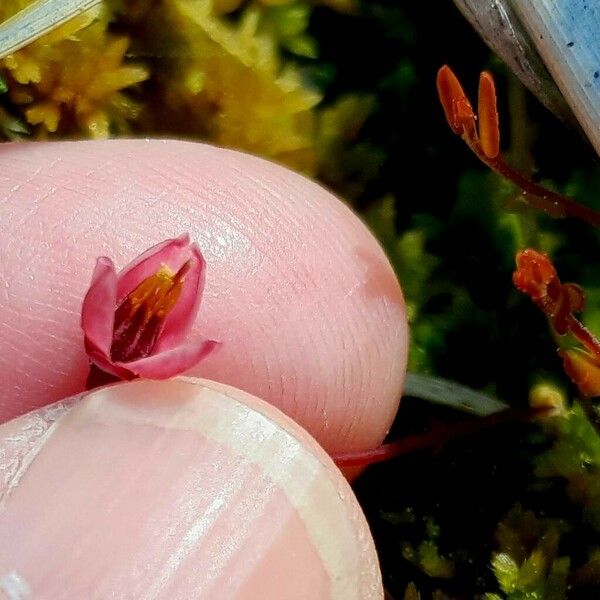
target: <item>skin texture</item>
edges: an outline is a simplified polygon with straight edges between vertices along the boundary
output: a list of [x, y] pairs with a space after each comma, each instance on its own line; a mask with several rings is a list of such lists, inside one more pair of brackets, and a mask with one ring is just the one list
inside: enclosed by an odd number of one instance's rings
[[187, 231], [198, 244], [207, 262], [205, 294], [193, 332], [222, 342], [222, 347], [189, 373], [229, 384], [269, 401], [302, 425], [330, 452], [372, 448], [381, 442], [397, 410], [406, 363], [407, 329], [403, 297], [390, 265], [372, 235], [342, 202], [313, 182], [273, 164], [242, 154], [190, 142], [128, 141], [21, 144], [0, 146], [0, 381], [0, 422], [83, 390], [88, 364], [83, 349], [78, 313], [98, 255], [110, 255], [119, 269], [153, 244]]
[[55, 600], [105, 599], [226, 600], [382, 600], [383, 593], [375, 548], [365, 518], [347, 482], [320, 446], [303, 429], [272, 406], [241, 391], [213, 382], [180, 378], [176, 380], [119, 383], [25, 415], [0, 426], [0, 598], [51, 598]]

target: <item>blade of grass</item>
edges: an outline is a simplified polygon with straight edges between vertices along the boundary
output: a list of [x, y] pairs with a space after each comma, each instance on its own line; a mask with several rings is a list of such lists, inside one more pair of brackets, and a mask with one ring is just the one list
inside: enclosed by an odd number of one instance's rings
[[509, 405], [488, 395], [478, 392], [460, 384], [437, 377], [414, 373], [407, 373], [404, 386], [403, 395], [410, 396], [480, 416], [486, 416], [507, 409]]

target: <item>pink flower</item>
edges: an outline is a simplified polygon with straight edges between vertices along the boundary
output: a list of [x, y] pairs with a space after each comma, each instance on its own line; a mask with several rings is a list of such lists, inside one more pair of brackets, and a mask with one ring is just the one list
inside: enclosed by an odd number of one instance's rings
[[117, 275], [113, 262], [107, 257], [98, 258], [89, 289], [83, 301], [81, 323], [85, 338], [86, 351], [93, 366], [119, 379], [132, 379], [138, 377], [157, 379], [165, 379], [186, 371], [206, 357], [219, 343], [201, 338], [186, 339], [196, 318], [204, 285], [205, 262], [196, 244], [190, 244], [188, 235], [184, 234], [178, 238], [165, 241], [149, 249], [127, 266]]

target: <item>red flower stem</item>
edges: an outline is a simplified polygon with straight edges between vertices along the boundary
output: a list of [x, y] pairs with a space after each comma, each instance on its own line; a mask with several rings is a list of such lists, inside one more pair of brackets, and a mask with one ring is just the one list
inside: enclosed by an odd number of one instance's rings
[[523, 411], [510, 408], [484, 417], [446, 425], [437, 425], [431, 431], [421, 434], [411, 435], [371, 450], [334, 454], [332, 458], [338, 467], [350, 467], [363, 466], [386, 461], [393, 458], [427, 448], [439, 449], [448, 442], [466, 435], [489, 429], [502, 425], [517, 422], [528, 422], [547, 415], [553, 411], [554, 407], [540, 407]]
[[569, 331], [590, 353], [591, 353], [600, 358], [600, 341], [577, 319], [571, 315], [568, 317]]
[[500, 157], [490, 161], [490, 167], [503, 176], [513, 182], [527, 195], [531, 195], [540, 200], [539, 207], [550, 214], [554, 214], [558, 213], [566, 217], [577, 218], [583, 220], [596, 227], [600, 227], [600, 213], [580, 203], [547, 189], [540, 185], [529, 180], [504, 162]]
[[501, 176], [517, 185], [523, 192], [524, 197], [530, 201], [528, 203], [552, 216], [567, 217], [580, 219], [596, 227], [600, 227], [600, 213], [586, 206], [531, 181], [507, 164], [500, 155], [495, 158], [490, 158], [485, 155], [478, 139], [474, 139], [462, 136], [466, 143], [481, 161]]
[[107, 384], [116, 382], [122, 380], [118, 377], [108, 373], [98, 368], [94, 363], [90, 363], [90, 368], [85, 387], [86, 391], [88, 391]]

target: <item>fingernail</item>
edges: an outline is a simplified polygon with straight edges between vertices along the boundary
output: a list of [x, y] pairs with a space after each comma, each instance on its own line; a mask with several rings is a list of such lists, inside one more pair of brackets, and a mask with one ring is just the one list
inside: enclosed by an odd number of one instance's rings
[[240, 391], [207, 381], [181, 379], [158, 382], [137, 380], [93, 391], [53, 412], [53, 418], [33, 413], [0, 427], [0, 508], [0, 597], [69, 599], [98, 598], [314, 599], [368, 600], [383, 597], [377, 558], [367, 523], [347, 482], [312, 438], [286, 417], [268, 405]]

